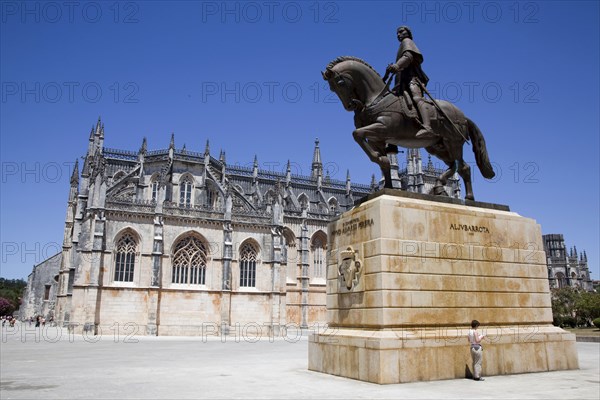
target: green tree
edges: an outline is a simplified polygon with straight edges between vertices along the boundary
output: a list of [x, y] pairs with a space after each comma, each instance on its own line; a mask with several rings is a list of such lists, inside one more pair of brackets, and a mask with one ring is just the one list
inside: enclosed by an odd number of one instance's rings
[[563, 327], [566, 326], [574, 327], [579, 326], [589, 326], [594, 318], [600, 317], [600, 293], [584, 291], [578, 288], [566, 287], [564, 288], [551, 290], [552, 300], [553, 322], [555, 325]]
[[577, 293], [575, 289], [570, 287], [564, 287], [566, 288], [554, 289], [551, 290], [551, 297], [553, 317], [553, 321], [554, 325], [563, 327], [568, 326], [575, 327], [576, 323], [574, 310]]
[[580, 292], [576, 298], [574, 306], [575, 312], [577, 319], [578, 325], [590, 326], [595, 318], [600, 317], [600, 293], [592, 292]]

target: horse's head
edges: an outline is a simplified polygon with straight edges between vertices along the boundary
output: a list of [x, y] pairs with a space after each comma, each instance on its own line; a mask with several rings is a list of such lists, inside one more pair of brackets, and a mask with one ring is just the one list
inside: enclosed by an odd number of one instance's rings
[[337, 58], [328, 65], [322, 75], [324, 80], [328, 81], [331, 90], [336, 93], [347, 111], [361, 111], [373, 93], [380, 89], [383, 85], [381, 78], [377, 72], [368, 64], [362, 60], [355, 57], [345, 56]]
[[335, 68], [328, 68], [322, 73], [323, 79], [327, 81], [331, 91], [335, 92], [339, 98], [342, 104], [347, 111], [360, 111], [359, 108], [362, 108], [363, 104], [358, 98], [358, 94], [356, 93], [354, 81], [350, 73], [343, 72], [339, 72], [334, 69]]

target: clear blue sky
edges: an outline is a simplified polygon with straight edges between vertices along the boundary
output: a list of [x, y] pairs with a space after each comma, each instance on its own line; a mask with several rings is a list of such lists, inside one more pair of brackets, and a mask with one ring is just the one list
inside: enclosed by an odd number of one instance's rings
[[[599, 5], [598, 1], [456, 2], [302, 2], [298, 1], [254, 2], [189, 1], [77, 2], [1, 2], [1, 9], [1, 211], [2, 277], [25, 278], [36, 263], [60, 250], [72, 162], [85, 154], [89, 132], [100, 114], [105, 123], [106, 147], [137, 150], [146, 135], [150, 149], [166, 148], [172, 131], [177, 146], [200, 152], [209, 138], [213, 155], [225, 149], [228, 163], [248, 165], [257, 154], [261, 168], [282, 170], [289, 158], [298, 173], [308, 173], [315, 137], [320, 139], [323, 159], [333, 178], [344, 179], [347, 168], [355, 182], [368, 183], [372, 173], [380, 173], [352, 140], [352, 114], [345, 112], [326, 87], [320, 73], [333, 58], [346, 54], [363, 58], [383, 74], [387, 64], [394, 61], [398, 43], [394, 33], [399, 25], [409, 25], [425, 59], [423, 67], [431, 79], [429, 89], [438, 97], [453, 101], [483, 130], [498, 177], [488, 182], [474, 171], [475, 196], [478, 200], [509, 205], [513, 211], [536, 220], [544, 233], [564, 233], [567, 245], [586, 250], [594, 279], [599, 279]], [[475, 160], [468, 148], [467, 161]]]

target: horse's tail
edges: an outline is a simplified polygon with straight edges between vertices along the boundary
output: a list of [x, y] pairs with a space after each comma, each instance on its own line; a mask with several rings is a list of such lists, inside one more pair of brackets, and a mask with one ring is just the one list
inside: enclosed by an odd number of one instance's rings
[[483, 176], [488, 179], [492, 179], [495, 175], [495, 173], [489, 159], [485, 141], [482, 133], [474, 122], [467, 118], [468, 129], [469, 137], [472, 142], [472, 146], [477, 165]]

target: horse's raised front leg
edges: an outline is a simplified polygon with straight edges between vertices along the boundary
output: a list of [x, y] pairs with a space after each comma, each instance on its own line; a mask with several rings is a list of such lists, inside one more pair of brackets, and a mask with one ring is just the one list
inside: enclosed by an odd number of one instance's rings
[[369, 142], [376, 142], [381, 140], [382, 134], [385, 127], [382, 123], [376, 123], [353, 130], [353, 137], [367, 155], [372, 162], [379, 164], [381, 155], [385, 156], [385, 153], [381, 153]]
[[384, 124], [377, 122], [376, 123], [363, 127], [357, 129], [353, 131], [353, 137], [367, 155], [371, 161], [379, 165], [382, 171], [385, 181], [384, 187], [388, 188], [392, 188], [391, 173], [391, 169], [390, 162], [385, 151], [386, 142], [383, 139], [387, 128]]

